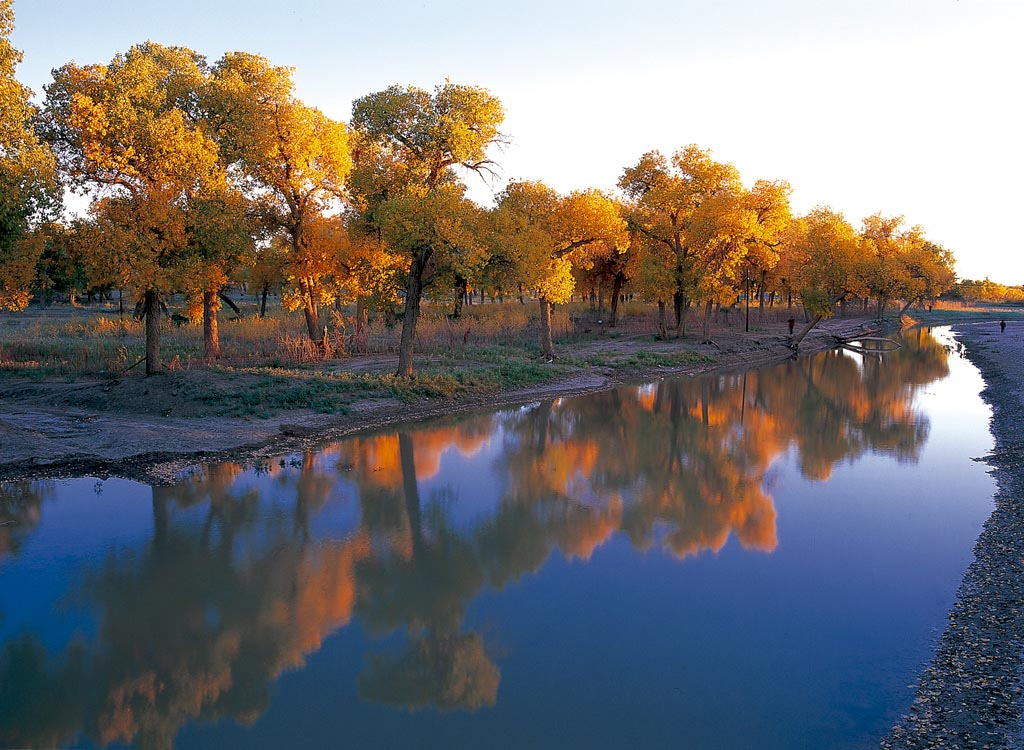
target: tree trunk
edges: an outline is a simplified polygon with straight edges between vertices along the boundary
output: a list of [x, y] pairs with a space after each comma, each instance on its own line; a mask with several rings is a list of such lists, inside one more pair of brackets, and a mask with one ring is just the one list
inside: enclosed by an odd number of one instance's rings
[[666, 321], [666, 303], [660, 299], [658, 301], [658, 320], [659, 334], [661, 339], [664, 340], [668, 337]]
[[790, 345], [794, 350], [798, 349], [800, 343], [807, 334], [822, 320], [822, 316], [817, 315], [808, 323], [805, 326], [800, 332], [793, 337]]
[[204, 352], [207, 360], [214, 360], [220, 356], [219, 334], [217, 312], [219, 307], [217, 291], [207, 289], [203, 295]]
[[261, 319], [265, 318], [266, 306], [269, 288], [270, 284], [264, 284], [262, 289], [260, 310], [259, 312], [259, 316]]
[[[795, 351], [802, 340], [825, 316], [819, 314], [814, 316], [796, 336], [792, 338], [790, 345]], [[827, 305], [830, 311], [841, 299], [845, 297], [845, 292], [834, 296]], [[804, 309], [806, 319], [808, 315], [806, 307]]]
[[459, 319], [461, 316], [464, 302], [469, 295], [467, 291], [468, 282], [466, 278], [458, 277], [455, 282], [455, 301], [452, 316], [453, 319]]
[[705, 303], [705, 307], [703, 325], [703, 343], [711, 343], [710, 331], [713, 306], [713, 302], [709, 300]]
[[681, 331], [683, 324], [683, 310], [684, 296], [681, 291], [676, 291], [673, 295], [673, 305], [675, 320], [675, 329], [677, 332]]
[[750, 281], [748, 276], [745, 276], [744, 283], [745, 281], [745, 292], [744, 296], [745, 310], [745, 319], [744, 328], [745, 332], [749, 332], [749, 313]]
[[354, 339], [356, 347], [361, 351], [365, 350], [367, 345], [367, 336], [368, 318], [365, 297], [359, 296], [356, 303], [355, 326]]
[[518, 282], [518, 300], [521, 305], [525, 304], [523, 292], [523, 286], [522, 282]]
[[617, 314], [621, 291], [625, 280], [620, 273], [613, 278], [613, 285], [610, 309], [610, 319], [609, 324], [612, 328], [616, 327], [617, 321]]
[[150, 289], [145, 292], [144, 303], [145, 328], [146, 332], [145, 340], [146, 352], [146, 375], [152, 375], [164, 371], [160, 355], [160, 307], [159, 294], [156, 290]]
[[413, 356], [415, 331], [419, 316], [423, 287], [423, 277], [431, 255], [431, 248], [425, 247], [417, 251], [410, 268], [409, 276], [406, 287], [405, 313], [403, 319], [400, 343], [399, 360], [397, 375], [401, 377], [409, 378], [413, 377]]
[[541, 322], [540, 337], [540, 344], [543, 357], [547, 360], [553, 360], [554, 356], [551, 329], [551, 304], [543, 295], [540, 299]]
[[768, 272], [762, 269], [760, 281], [758, 285], [758, 323], [763, 325], [764, 319], [764, 293]]
[[319, 312], [315, 294], [315, 290], [313, 282], [309, 279], [303, 279], [301, 282], [301, 289], [303, 298], [305, 322], [306, 322], [308, 335], [311, 341], [319, 345], [322, 341], [322, 333], [319, 320]]

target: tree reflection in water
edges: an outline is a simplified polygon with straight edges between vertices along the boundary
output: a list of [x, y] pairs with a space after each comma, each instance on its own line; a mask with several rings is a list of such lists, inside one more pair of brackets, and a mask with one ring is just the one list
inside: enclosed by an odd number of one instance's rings
[[[152, 488], [152, 534], [142, 550], [113, 552], [76, 582], [72, 597], [96, 614], [97, 632], [52, 656], [35, 633], [22, 634], [5, 643], [0, 658], [0, 744], [7, 746], [63, 746], [83, 737], [100, 745], [121, 742], [144, 748], [168, 748], [183, 725], [225, 718], [251, 724], [267, 709], [272, 682], [286, 670], [299, 668], [329, 635], [357, 618], [372, 637], [403, 633], [397, 649], [369, 654], [357, 686], [363, 699], [408, 709], [474, 710], [496, 704], [500, 675], [480, 633], [463, 630], [467, 607], [485, 588], [499, 589], [541, 568], [553, 553], [585, 561], [618, 530], [639, 550], [659, 546], [678, 559], [721, 549], [732, 534], [747, 549], [770, 552], [777, 547], [776, 512], [765, 482], [772, 464], [792, 450], [805, 477], [824, 481], [838, 463], [879, 451], [906, 463], [917, 460], [929, 427], [913, 408], [915, 391], [947, 374], [946, 351], [923, 331], [883, 358], [850, 356], [834, 352], [758, 371], [658, 382], [387, 434], [359, 436], [254, 474], [230, 463], [206, 466], [176, 486]], [[454, 487], [437, 482], [446, 450], [475, 456], [490, 446], [493, 507], [484, 518], [463, 527], [454, 522], [451, 509], [465, 501]], [[19, 556], [54, 488], [44, 482], [0, 487], [0, 556]], [[345, 534], [318, 534], [314, 523], [348, 502], [358, 502], [358, 519]]]

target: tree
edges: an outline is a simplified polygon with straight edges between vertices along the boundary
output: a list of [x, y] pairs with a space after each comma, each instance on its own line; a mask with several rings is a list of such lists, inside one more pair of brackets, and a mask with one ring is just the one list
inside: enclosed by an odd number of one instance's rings
[[[921, 247], [915, 250], [909, 262], [920, 280], [918, 300], [922, 302], [926, 299], [932, 300], [953, 288], [956, 282], [955, 267], [955, 259], [951, 251], [940, 245], [926, 240]], [[911, 300], [907, 300], [908, 306]]]
[[615, 202], [596, 190], [578, 191], [564, 197], [541, 182], [512, 182], [498, 198], [497, 244], [504, 246], [506, 255], [514, 258], [521, 278], [526, 286], [537, 289], [541, 316], [540, 343], [542, 356], [550, 361], [554, 356], [551, 332], [551, 305], [568, 302], [574, 290], [573, 265], [583, 262], [588, 252], [609, 243], [617, 249], [625, 249], [629, 240], [626, 225]]
[[[747, 243], [756, 233], [756, 215], [745, 208], [742, 191], [723, 190], [707, 197], [693, 212], [685, 236], [693, 264], [692, 297], [704, 301], [703, 342], [710, 342], [710, 324], [714, 305], [728, 303], [734, 299], [741, 276], [747, 276], [739, 271], [749, 253]], [[749, 281], [743, 286], [749, 293]]]
[[190, 302], [190, 309], [200, 309], [204, 327], [204, 349], [206, 358], [212, 360], [220, 356], [219, 333], [217, 315], [220, 305], [221, 290], [227, 282], [230, 270], [255, 254], [254, 237], [257, 231], [248, 201], [242, 193], [232, 188], [220, 173], [204, 184], [199, 191], [188, 203], [184, 217], [187, 242], [182, 261], [182, 285]]
[[867, 256], [868, 283], [872, 294], [877, 299], [877, 314], [880, 319], [889, 300], [901, 299], [905, 302], [900, 315], [915, 301], [940, 294], [952, 286], [954, 280], [952, 255], [945, 249], [927, 240], [922, 227], [918, 226], [903, 230], [903, 216], [887, 217], [877, 213], [864, 219], [861, 234]]
[[698, 276], [702, 270], [688, 236], [697, 211], [708, 198], [724, 193], [738, 194], [743, 190], [738, 172], [732, 165], [715, 162], [707, 151], [691, 145], [676, 152], [669, 161], [656, 150], [644, 154], [634, 166], [625, 169], [617, 184], [629, 200], [628, 220], [630, 228], [646, 238], [648, 251], [666, 254], [663, 264], [671, 268], [674, 282], [673, 297], [677, 331], [684, 333], [685, 314], [697, 291]]
[[173, 289], [176, 269], [188, 247], [185, 212], [188, 202], [217, 171], [217, 144], [208, 136], [196, 101], [205, 84], [206, 66], [204, 58], [191, 50], [147, 42], [115, 56], [109, 64], [80, 67], [72, 62], [54, 71], [54, 81], [48, 86], [43, 125], [64, 173], [80, 188], [97, 190], [97, 213], [119, 228], [122, 257], [130, 284], [143, 295], [146, 324], [146, 372], [151, 375], [162, 370], [159, 346], [160, 296]]
[[[302, 240], [298, 247], [289, 245], [285, 270], [286, 287], [282, 293], [282, 303], [286, 310], [304, 309], [308, 327], [311, 317], [319, 324], [319, 310], [321, 305], [331, 305], [337, 298], [340, 283], [346, 272], [341, 259], [349, 244], [348, 234], [341, 216], [336, 214], [328, 216], [318, 213], [307, 216], [303, 221]], [[326, 349], [326, 328], [308, 328], [310, 338]], [[319, 337], [314, 337], [314, 331], [318, 332]]]
[[428, 285], [458, 264], [461, 255], [479, 246], [471, 237], [470, 226], [481, 219], [463, 196], [463, 185], [456, 168], [483, 175], [491, 173], [494, 163], [486, 156], [489, 146], [506, 142], [498, 129], [505, 115], [500, 101], [485, 89], [446, 82], [430, 92], [414, 87], [396, 85], [354, 101], [352, 125], [361, 135], [361, 151], [357, 158], [359, 176], [352, 182], [364, 223], [379, 232], [405, 259], [405, 304], [397, 374], [406, 378], [413, 375], [413, 346], [423, 293]]
[[310, 339], [318, 343], [324, 338], [318, 311], [323, 298], [322, 281], [308, 261], [318, 253], [311, 236], [310, 227], [326, 213], [337, 213], [345, 196], [345, 181], [352, 167], [346, 126], [295, 98], [290, 68], [272, 66], [264, 57], [238, 51], [226, 55], [213, 66], [213, 81], [204, 102], [205, 115], [221, 146], [224, 162], [239, 167], [243, 189], [255, 197], [263, 219], [271, 230], [285, 234], [289, 251], [288, 274], [297, 288]]
[[357, 347], [365, 347], [367, 342], [368, 314], [370, 310], [381, 311], [392, 317], [399, 308], [401, 301], [399, 294], [401, 277], [405, 266], [405, 258], [389, 246], [378, 234], [365, 231], [364, 227], [349, 220], [347, 227], [350, 240], [342, 262], [347, 273], [340, 292], [342, 302], [355, 303], [354, 340]]
[[[763, 304], [769, 275], [778, 264], [783, 234], [792, 217], [789, 202], [792, 189], [787, 181], [758, 180], [751, 189], [744, 194], [743, 200], [744, 208], [753, 214], [750, 231], [744, 242], [746, 249], [744, 279], [749, 279], [751, 274], [756, 274], [758, 295], [759, 319], [763, 321]], [[749, 283], [746, 296], [747, 316], [749, 320]]]
[[10, 44], [9, 38], [14, 28], [14, 14], [11, 0], [0, 0], [0, 309], [22, 310], [28, 303], [37, 260], [43, 252], [45, 243], [42, 237], [31, 233], [34, 222], [54, 212], [59, 204], [58, 183], [52, 154], [37, 138], [33, 126], [38, 110], [29, 102], [32, 92], [15, 79], [15, 70], [23, 55]]
[[412, 376], [413, 344], [422, 296], [426, 289], [442, 278], [450, 281], [467, 266], [466, 258], [482, 252], [482, 209], [464, 197], [462, 185], [448, 184], [429, 189], [421, 186], [413, 186], [381, 206], [377, 215], [381, 223], [383, 239], [392, 251], [401, 255], [406, 261], [405, 307], [402, 328], [398, 374], [404, 377]]
[[72, 302], [79, 290], [99, 287], [102, 294], [104, 287], [109, 290], [109, 285], [98, 284], [93, 285], [88, 282], [85, 268], [80, 255], [76, 250], [73, 227], [59, 222], [52, 221], [38, 224], [31, 233], [40, 235], [42, 244], [42, 252], [37, 261], [36, 268], [36, 275], [33, 285], [34, 290], [38, 291], [43, 305], [49, 304], [55, 292], [66, 292]]
[[588, 277], [597, 285], [599, 292], [599, 312], [603, 312], [603, 292], [606, 286], [609, 287], [609, 298], [608, 327], [615, 328], [617, 324], [619, 302], [624, 288], [629, 281], [635, 252], [630, 242], [623, 247], [618, 247], [610, 242], [603, 242], [590, 253], [589, 269], [584, 269]]
[[859, 294], [865, 290], [863, 257], [856, 232], [842, 214], [827, 207], [817, 207], [801, 219], [791, 222], [786, 232], [784, 242], [794, 285], [811, 320], [792, 340], [791, 346], [796, 349], [801, 341], [821, 320], [831, 316], [834, 305], [849, 294]]
[[666, 310], [667, 302], [672, 299], [676, 288], [676, 266], [667, 253], [663, 252], [660, 244], [635, 230], [630, 230], [631, 268], [630, 274], [633, 286], [642, 300], [658, 303], [658, 334], [663, 340], [668, 338], [667, 314]]

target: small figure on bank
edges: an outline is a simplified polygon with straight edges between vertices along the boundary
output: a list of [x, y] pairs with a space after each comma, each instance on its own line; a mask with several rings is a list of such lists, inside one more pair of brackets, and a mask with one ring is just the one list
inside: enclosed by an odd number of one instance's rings
[[788, 319], [788, 323], [789, 333], [791, 336], [793, 335], [795, 322], [795, 318], [792, 317]]
[[1001, 320], [1000, 322], [1000, 326], [1001, 332], [1005, 332], [1006, 324], [1005, 320]]

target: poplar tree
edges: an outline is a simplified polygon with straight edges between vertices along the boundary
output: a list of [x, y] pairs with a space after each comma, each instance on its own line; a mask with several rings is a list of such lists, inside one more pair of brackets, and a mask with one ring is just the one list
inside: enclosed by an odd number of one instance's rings
[[92, 191], [95, 199], [94, 214], [116, 233], [123, 279], [143, 297], [142, 313], [146, 322], [146, 374], [163, 371], [160, 350], [161, 297], [175, 290], [181, 260], [188, 250], [187, 210], [190, 202], [218, 174], [218, 146], [208, 135], [197, 103], [207, 75], [206, 59], [192, 50], [147, 42], [115, 56], [110, 63], [80, 66], [72, 62], [54, 71], [54, 81], [47, 88], [44, 125], [62, 169], [75, 186]]
[[11, 45], [10, 36], [14, 28], [14, 14], [11, 0], [0, 0], [0, 309], [22, 310], [26, 307], [31, 296], [30, 289], [36, 270], [36, 263], [45, 246], [45, 237], [31, 231], [36, 221], [54, 213], [59, 204], [59, 193], [54, 161], [51, 152], [37, 137], [34, 128], [37, 110], [30, 102], [32, 92], [15, 79], [15, 69], [22, 59], [22, 53]]
[[483, 220], [480, 210], [464, 197], [465, 186], [458, 170], [485, 175], [493, 173], [494, 162], [487, 155], [489, 147], [506, 141], [498, 129], [505, 115], [500, 101], [484, 88], [446, 83], [429, 92], [419, 88], [396, 85], [354, 101], [352, 124], [363, 140], [353, 190], [365, 223], [377, 231], [405, 259], [404, 290], [405, 303], [397, 375], [410, 378], [413, 373], [413, 344], [424, 290], [458, 265], [464, 266], [465, 256], [482, 250], [479, 228]]

